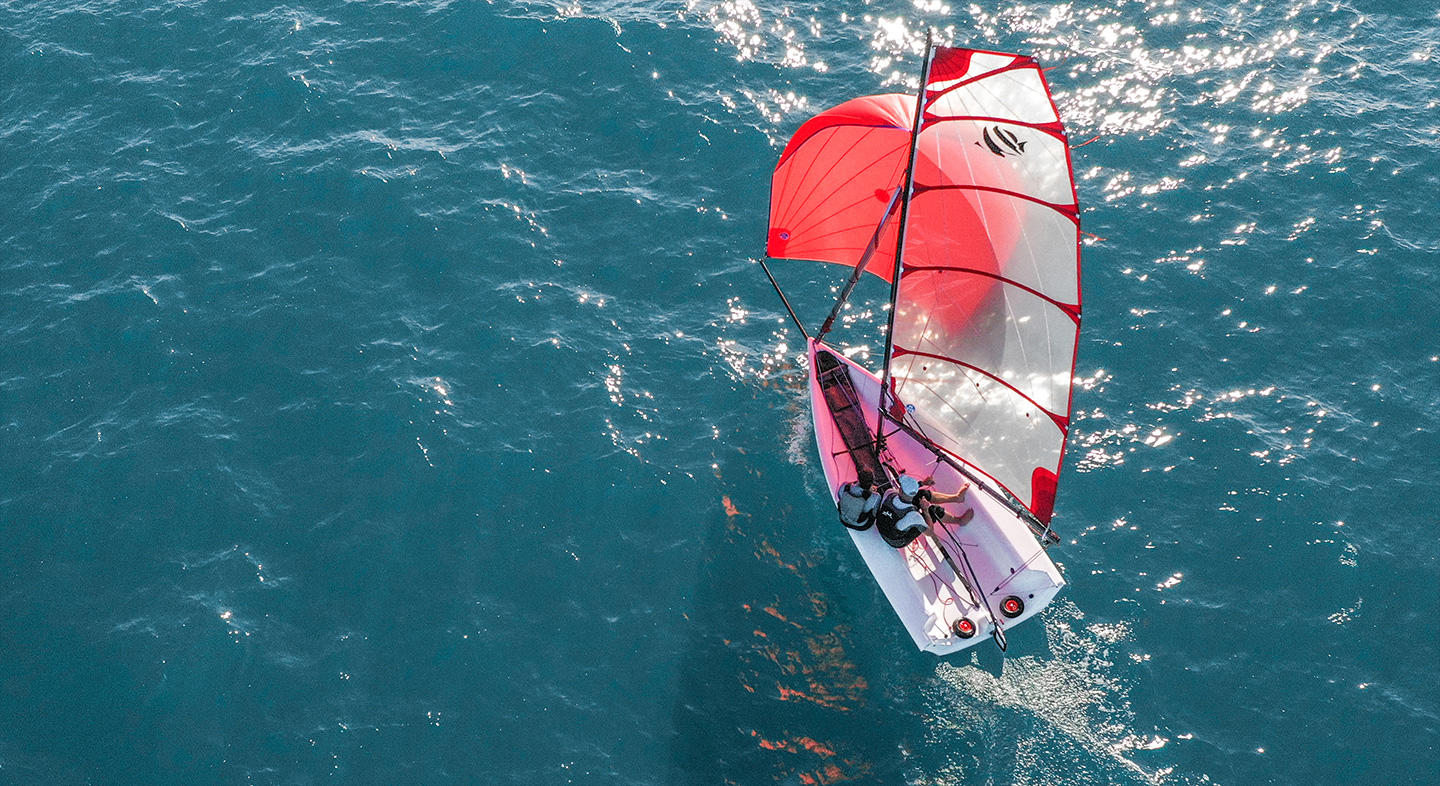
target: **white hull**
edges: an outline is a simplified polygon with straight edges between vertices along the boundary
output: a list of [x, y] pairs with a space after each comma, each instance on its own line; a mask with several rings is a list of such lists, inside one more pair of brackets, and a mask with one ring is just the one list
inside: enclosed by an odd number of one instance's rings
[[[990, 639], [997, 624], [1003, 633], [1042, 610], [1065, 584], [1062, 575], [1026, 524], [1010, 507], [974, 486], [961, 502], [944, 506], [954, 517], [973, 507], [974, 518], [962, 526], [943, 522], [933, 534], [920, 537], [902, 550], [889, 546], [873, 527], [863, 531], [847, 530], [876, 580], [919, 649], [944, 656]], [[811, 340], [809, 350], [812, 413], [821, 462], [832, 498], [843, 484], [855, 480], [856, 470], [824, 399], [816, 373], [816, 350], [822, 346]], [[951, 465], [937, 460], [933, 452], [903, 431], [887, 436], [886, 448], [896, 467], [919, 479], [933, 474], [937, 491], [957, 491], [966, 481]], [[832, 348], [830, 352], [847, 365], [872, 433], [877, 424], [880, 380]], [[1023, 612], [1009, 619], [1000, 611], [1003, 599], [1014, 596], [1023, 602]], [[971, 638], [961, 638], [951, 627], [962, 618], [970, 619], [977, 631]]]

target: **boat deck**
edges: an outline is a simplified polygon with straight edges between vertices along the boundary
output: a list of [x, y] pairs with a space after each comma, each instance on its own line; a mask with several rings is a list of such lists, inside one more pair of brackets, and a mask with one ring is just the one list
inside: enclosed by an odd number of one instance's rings
[[[1003, 502], [974, 488], [960, 502], [943, 505], [950, 517], [931, 533], [898, 550], [886, 544], [874, 528], [848, 533], [918, 648], [942, 655], [973, 646], [991, 635], [1003, 643], [1005, 631], [1044, 608], [1065, 582], [1026, 524]], [[883, 453], [877, 452], [873, 436], [879, 421], [878, 404], [880, 382], [874, 375], [820, 344], [811, 341], [812, 389], [816, 434], [831, 495], [845, 483], [856, 480], [858, 468], [869, 468], [880, 479], [886, 466], [918, 478], [933, 476], [939, 492], [956, 492], [967, 480], [906, 431], [887, 432]], [[1013, 597], [1022, 602], [1021, 612], [1012, 618], [999, 612], [1001, 601]], [[955, 625], [965, 618], [976, 626], [973, 636], [960, 636]], [[973, 517], [963, 525], [956, 522], [966, 509], [974, 509]]]

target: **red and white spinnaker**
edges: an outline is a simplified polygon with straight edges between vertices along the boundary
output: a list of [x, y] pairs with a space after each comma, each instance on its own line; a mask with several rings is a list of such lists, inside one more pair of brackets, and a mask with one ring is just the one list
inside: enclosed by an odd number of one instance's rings
[[[1068, 430], [1080, 311], [1078, 210], [1067, 140], [1041, 68], [1031, 57], [938, 46], [928, 72], [916, 148], [888, 366], [896, 396], [922, 413], [934, 444], [1015, 495], [1039, 520], [1049, 522]], [[767, 255], [854, 265], [884, 216], [889, 198], [905, 181], [916, 96], [889, 94], [856, 98], [817, 115], [799, 128], [784, 150], [773, 177]], [[891, 281], [900, 222], [888, 222], [867, 272]]]

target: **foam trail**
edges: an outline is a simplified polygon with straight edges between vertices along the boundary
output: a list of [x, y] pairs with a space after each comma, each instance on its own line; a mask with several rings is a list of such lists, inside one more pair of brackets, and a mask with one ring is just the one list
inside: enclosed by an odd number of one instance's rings
[[933, 741], [950, 745], [956, 736], [969, 739], [973, 758], [951, 762], [934, 774], [938, 783], [986, 781], [1000, 775], [1017, 784], [1094, 783], [1176, 784], [1208, 782], [1208, 777], [1175, 774], [1175, 767], [1138, 762], [1133, 752], [1161, 750], [1171, 742], [1163, 735], [1138, 730], [1127, 683], [1114, 675], [1115, 646], [1131, 636], [1126, 624], [1086, 624], [1084, 615], [1073, 602], [1061, 598], [1043, 613], [1050, 654], [1007, 658], [1000, 678], [977, 667], [943, 662], [937, 666], [934, 683], [926, 692], [934, 711], [928, 723]]

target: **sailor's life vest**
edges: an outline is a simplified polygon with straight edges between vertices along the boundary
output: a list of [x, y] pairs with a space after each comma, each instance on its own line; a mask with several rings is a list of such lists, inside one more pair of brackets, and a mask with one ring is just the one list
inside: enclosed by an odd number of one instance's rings
[[876, 512], [880, 504], [880, 495], [876, 493], [868, 493], [856, 483], [846, 483], [840, 489], [838, 495], [838, 509], [841, 522], [847, 527], [862, 531], [872, 526]]
[[895, 548], [902, 548], [908, 545], [927, 530], [928, 526], [918, 509], [913, 505], [904, 501], [895, 491], [886, 492], [875, 518], [876, 529], [886, 543]]

